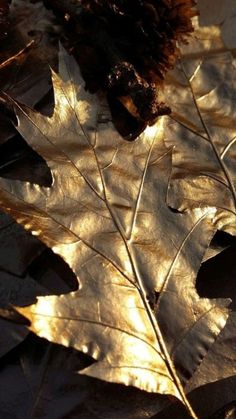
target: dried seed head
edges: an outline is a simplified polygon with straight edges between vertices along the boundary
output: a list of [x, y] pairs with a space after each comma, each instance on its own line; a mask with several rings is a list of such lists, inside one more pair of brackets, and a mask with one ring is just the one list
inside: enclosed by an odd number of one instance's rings
[[[65, 17], [65, 23], [68, 27], [67, 36], [67, 43], [72, 49], [80, 65], [88, 89], [93, 92], [101, 88], [107, 92], [113, 114], [116, 123], [117, 115], [120, 114], [121, 125], [127, 126], [131, 121], [133, 128], [134, 136], [148, 124], [153, 124], [158, 116], [169, 113], [170, 109], [161, 102], [158, 96], [158, 92], [168, 70], [172, 69], [179, 54], [178, 43], [182, 42], [186, 43], [189, 35], [193, 30], [191, 18], [197, 14], [195, 0], [74, 0], [44, 0], [45, 3], [50, 5]], [[119, 101], [119, 105], [115, 105], [115, 101]], [[127, 122], [127, 118], [134, 118]]]
[[120, 54], [125, 60], [133, 64], [140, 75], [150, 82], [158, 82], [163, 79], [167, 71], [172, 68], [178, 54], [178, 42], [187, 42], [187, 37], [193, 30], [191, 18], [196, 15], [195, 0], [150, 0], [146, 1], [138, 0], [131, 1], [123, 0], [115, 0], [111, 1], [101, 0], [82, 0], [81, 3], [85, 10], [101, 22], [106, 31], [109, 35]]

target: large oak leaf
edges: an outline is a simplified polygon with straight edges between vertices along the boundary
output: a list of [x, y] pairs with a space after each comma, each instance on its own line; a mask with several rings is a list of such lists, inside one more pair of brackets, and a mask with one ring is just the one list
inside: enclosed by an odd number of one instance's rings
[[53, 178], [51, 187], [44, 187], [26, 182], [2, 179], [0, 183], [0, 202], [2, 207], [64, 258], [78, 278], [79, 290], [59, 296], [39, 297], [36, 304], [19, 310], [32, 321], [31, 329], [40, 336], [87, 353], [98, 361], [85, 369], [84, 373], [104, 380], [136, 386], [144, 390], [174, 395], [188, 405], [183, 389], [170, 356], [171, 355], [183, 380], [192, 373], [226, 322], [228, 301], [220, 299], [216, 300], [200, 299], [194, 287], [195, 277], [206, 249], [215, 231], [212, 221], [216, 211], [212, 208], [197, 209], [185, 214], [176, 214], [169, 209], [165, 201], [171, 167], [171, 152], [163, 144], [162, 118], [154, 127], [149, 128], [133, 143], [125, 142], [114, 129], [106, 110], [96, 99], [84, 90], [82, 80], [74, 60], [61, 51], [60, 64], [60, 77], [53, 73], [55, 100], [54, 115], [50, 118], [15, 104], [19, 123], [18, 130], [32, 147], [48, 162]]

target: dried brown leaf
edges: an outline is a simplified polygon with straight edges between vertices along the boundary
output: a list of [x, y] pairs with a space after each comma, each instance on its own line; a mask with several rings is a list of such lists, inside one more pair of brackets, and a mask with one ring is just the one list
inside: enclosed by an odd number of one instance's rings
[[[58, 28], [55, 24], [55, 20], [51, 12], [46, 9], [41, 2], [34, 3], [21, 0], [12, 0], [10, 7], [11, 24], [8, 30], [8, 37], [1, 43], [0, 60], [0, 89], [11, 95], [16, 99], [20, 100], [32, 107], [41, 100], [51, 87], [50, 82], [50, 73], [48, 64], [55, 65], [57, 57], [57, 43], [55, 40]], [[14, 129], [6, 118], [4, 114], [0, 113], [0, 125], [1, 129], [0, 144], [15, 135]]]
[[40, 336], [87, 353], [98, 361], [84, 370], [84, 374], [113, 382], [136, 386], [147, 391], [173, 395], [181, 400], [191, 412], [173, 362], [183, 382], [192, 374], [226, 322], [228, 301], [221, 299], [216, 300], [200, 299], [194, 287], [196, 274], [207, 247], [215, 231], [212, 221], [215, 215], [215, 208], [204, 208], [193, 210], [186, 214], [176, 214], [168, 208], [165, 201], [171, 166], [171, 152], [163, 144], [162, 118], [154, 127], [148, 128], [134, 143], [127, 143], [117, 134], [96, 98], [87, 93], [75, 62], [62, 49], [60, 60], [60, 77], [53, 73], [55, 104], [54, 115], [50, 118], [15, 104], [19, 123], [18, 130], [28, 142], [46, 161], [51, 170], [53, 182], [51, 187], [44, 187], [25, 182], [0, 179], [0, 202], [3, 208], [40, 238], [66, 261], [79, 279], [79, 291], [59, 296], [40, 297], [35, 305], [19, 310], [32, 321], [31, 329]]
[[17, 410], [17, 419], [33, 418], [40, 419], [116, 419], [150, 418], [169, 404], [169, 398], [141, 391], [132, 387], [128, 388], [121, 385], [108, 383], [78, 374], [79, 370], [92, 363], [91, 359], [76, 351], [46, 341], [31, 334], [17, 349], [12, 355], [8, 356], [1, 365], [0, 386], [0, 418], [14, 418]]
[[37, 295], [46, 295], [47, 291], [33, 280], [28, 274], [24, 279], [0, 270], [0, 316], [1, 314], [0, 322], [1, 332], [3, 337], [0, 340], [0, 358], [18, 345], [25, 339], [29, 332], [24, 324], [19, 325], [14, 317], [14, 312], [7, 310], [3, 310], [8, 306], [13, 304], [22, 305], [33, 303]]
[[2, 212], [0, 214], [0, 244], [1, 248], [0, 257], [0, 269], [1, 269], [19, 276], [24, 274], [27, 268], [34, 259], [43, 251], [44, 247], [42, 243], [36, 238], [29, 234], [19, 225], [10, 217], [6, 213]]
[[19, 327], [19, 325], [11, 321], [5, 320], [7, 319], [0, 318], [0, 325], [2, 336], [4, 336], [4, 339], [1, 339], [0, 346], [0, 358], [5, 355], [10, 351], [21, 343], [26, 337], [29, 333], [29, 332], [25, 326]]
[[235, 348], [236, 346], [235, 332], [236, 318], [236, 313], [232, 312], [225, 328], [204, 359], [199, 369], [189, 382], [188, 385], [188, 391], [204, 385], [209, 383], [209, 370], [211, 371], [210, 376], [212, 382], [216, 382], [229, 377], [235, 376], [236, 370]]
[[[230, 9], [229, 2], [224, 2], [228, 5], [222, 3], [222, 15], [217, 15], [221, 22], [221, 26], [212, 25], [212, 16], [207, 20], [206, 13], [200, 19], [200, 25], [198, 29], [199, 37], [191, 46], [192, 50], [186, 49], [178, 68], [171, 75], [165, 92], [167, 101], [171, 99], [173, 113], [166, 132], [166, 145], [174, 146], [172, 179], [168, 197], [168, 201], [171, 206], [181, 210], [207, 205], [219, 208], [219, 227], [232, 234], [236, 233], [235, 227], [236, 201], [236, 161], [235, 157], [236, 143], [235, 107], [236, 95], [236, 72], [233, 57], [227, 45], [228, 39], [224, 38], [222, 33], [222, 22], [232, 28], [230, 16], [234, 15], [236, 8]], [[202, 8], [207, 7], [206, 2], [202, 2]], [[234, 37], [236, 40], [236, 34], [233, 30]]]

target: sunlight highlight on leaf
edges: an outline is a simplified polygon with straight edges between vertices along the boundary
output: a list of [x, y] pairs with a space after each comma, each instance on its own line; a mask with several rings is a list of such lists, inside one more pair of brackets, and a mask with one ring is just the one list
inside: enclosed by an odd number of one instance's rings
[[[46, 339], [87, 353], [97, 361], [84, 370], [84, 374], [108, 381], [134, 386], [146, 391], [172, 395], [182, 401], [192, 416], [196, 417], [184, 393], [183, 384], [194, 372], [226, 322], [228, 315], [227, 307], [229, 299], [200, 299], [195, 288], [195, 279], [206, 250], [215, 232], [215, 208], [204, 206], [184, 214], [174, 212], [167, 206], [166, 199], [171, 171], [172, 150], [164, 145], [164, 119], [160, 118], [155, 126], [150, 127], [132, 143], [124, 141], [115, 130], [111, 122], [99, 122], [98, 117], [103, 111], [97, 98], [84, 90], [84, 84], [74, 60], [61, 48], [60, 55], [60, 76], [54, 76], [54, 87], [56, 102], [53, 116], [49, 118], [14, 103], [19, 123], [17, 129], [26, 140], [47, 162], [52, 172], [53, 182], [49, 189], [24, 182], [0, 179], [0, 205], [31, 231], [39, 231], [39, 237], [64, 259], [78, 278], [78, 291], [58, 296], [39, 297], [35, 305], [17, 309], [31, 321], [31, 330]], [[84, 109], [91, 109], [84, 119]], [[80, 94], [82, 100], [75, 100]]]

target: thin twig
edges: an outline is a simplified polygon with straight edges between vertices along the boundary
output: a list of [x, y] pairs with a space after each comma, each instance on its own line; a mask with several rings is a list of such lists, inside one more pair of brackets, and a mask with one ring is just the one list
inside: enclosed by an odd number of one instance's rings
[[17, 53], [8, 59], [1, 63], [0, 64], [0, 70], [8, 66], [9, 65], [13, 62], [18, 60], [23, 55], [27, 52], [34, 46], [35, 46], [36, 42], [35, 40], [31, 40], [26, 46]]

